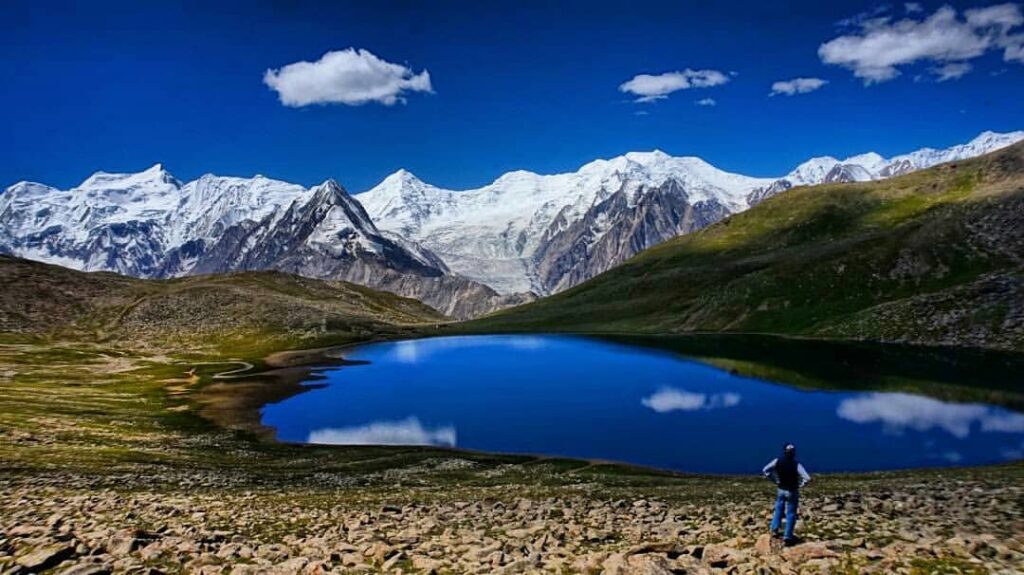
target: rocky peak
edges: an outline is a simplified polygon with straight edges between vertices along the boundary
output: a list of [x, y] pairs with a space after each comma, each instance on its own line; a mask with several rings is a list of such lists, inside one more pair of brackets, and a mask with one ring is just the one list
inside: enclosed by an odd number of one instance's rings
[[329, 179], [312, 189], [312, 199], [300, 210], [305, 214], [319, 214], [320, 223], [334, 229], [350, 224], [357, 231], [364, 234], [379, 235], [376, 225], [372, 221], [361, 204], [356, 200], [337, 182], [333, 179]]

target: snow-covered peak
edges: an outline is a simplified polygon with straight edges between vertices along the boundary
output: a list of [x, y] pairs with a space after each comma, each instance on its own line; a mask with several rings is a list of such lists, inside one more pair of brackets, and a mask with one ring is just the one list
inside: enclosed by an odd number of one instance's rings
[[820, 156], [809, 159], [799, 165], [784, 178], [788, 180], [794, 185], [803, 185], [820, 182], [824, 181], [825, 177], [834, 167], [840, 163], [836, 158], [829, 156]]
[[[16, 212], [37, 209], [44, 209], [48, 199], [62, 193], [57, 189], [36, 182], [22, 181], [10, 186], [0, 196], [0, 218], [6, 220]], [[8, 229], [3, 231], [14, 233], [15, 229]]]
[[782, 179], [793, 185], [812, 185], [825, 182], [842, 181], [865, 181], [890, 177], [933, 166], [942, 163], [976, 157], [1006, 147], [1024, 139], [1024, 131], [1001, 133], [987, 131], [980, 134], [968, 143], [954, 146], [944, 149], [923, 148], [909, 153], [886, 158], [874, 152], [865, 153], [849, 157], [841, 161], [829, 156], [816, 157], [804, 162]]
[[378, 193], [384, 193], [398, 197], [410, 197], [414, 198], [438, 189], [424, 182], [412, 173], [403, 168], [389, 175], [376, 186]]
[[417, 186], [423, 184], [422, 180], [421, 180], [411, 172], [403, 168], [401, 168], [385, 178], [385, 181], [389, 181], [406, 185], [413, 185]]
[[332, 178], [311, 189], [312, 198], [307, 205], [302, 208], [306, 213], [305, 218], [313, 220], [315, 225], [306, 242], [319, 250], [338, 255], [360, 251], [377, 254], [383, 252], [379, 232], [362, 206], [356, 201]]
[[55, 188], [40, 183], [28, 181], [20, 181], [8, 187], [5, 191], [5, 195], [9, 195], [16, 194], [22, 197], [40, 196], [60, 191]]
[[669, 160], [672, 156], [658, 149], [655, 149], [649, 152], [627, 152], [624, 156], [627, 160], [638, 163], [642, 165], [650, 165]]
[[145, 170], [135, 173], [112, 173], [99, 171], [90, 176], [74, 189], [84, 191], [123, 190], [139, 189], [144, 190], [163, 190], [169, 187], [178, 188], [182, 185], [175, 177], [165, 170], [162, 164], [158, 163]]
[[[379, 185], [357, 196], [378, 226], [423, 242], [439, 254], [469, 250], [488, 258], [529, 258], [541, 244], [553, 225], [566, 225], [578, 220], [594, 206], [620, 191], [631, 206], [644, 191], [674, 182], [673, 193], [682, 193], [690, 203], [713, 202], [733, 211], [746, 207], [746, 195], [757, 186], [769, 184], [772, 180], [748, 177], [723, 171], [697, 157], [674, 157], [659, 150], [647, 152], [632, 152], [612, 158], [592, 161], [572, 172], [544, 175], [524, 170], [507, 172], [489, 184], [479, 188], [457, 191], [434, 187], [400, 171], [387, 177]], [[517, 287], [517, 292], [530, 287], [526, 285]]]
[[515, 170], [504, 173], [489, 186], [495, 188], [509, 185], [524, 184], [522, 183], [533, 184], [545, 176], [526, 170]]
[[771, 179], [757, 178], [724, 171], [696, 156], [672, 156], [660, 150], [648, 152], [630, 152], [614, 158], [596, 160], [584, 165], [575, 173], [558, 175], [575, 183], [577, 187], [596, 188], [612, 191], [624, 187], [632, 194], [640, 193], [643, 189], [660, 187], [671, 181], [675, 181], [693, 202], [715, 200], [736, 210], [744, 206], [746, 194], [753, 188], [770, 183]]
[[990, 151], [1011, 145], [1019, 141], [1024, 140], [1024, 129], [1018, 131], [1003, 133], [999, 133], [991, 131], [985, 131], [981, 133], [967, 144], [961, 147], [979, 150]]
[[334, 179], [329, 179], [311, 189], [314, 201], [327, 205], [340, 207], [353, 225], [366, 232], [375, 234], [379, 233], [376, 226], [366, 212], [363, 206], [357, 201]]
[[877, 174], [887, 164], [887, 160], [879, 154], [873, 152], [869, 152], [849, 157], [842, 161], [843, 164], [853, 165], [862, 167], [868, 172], [872, 174]]
[[179, 245], [191, 239], [213, 240], [228, 228], [245, 220], [258, 222], [296, 201], [308, 197], [309, 191], [299, 185], [260, 176], [249, 178], [220, 176], [206, 174], [182, 186], [176, 209], [168, 218], [171, 245]]

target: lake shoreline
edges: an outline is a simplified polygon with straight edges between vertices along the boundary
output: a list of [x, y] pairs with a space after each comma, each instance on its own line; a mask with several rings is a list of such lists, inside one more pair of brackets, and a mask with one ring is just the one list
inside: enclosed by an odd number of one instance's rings
[[[300, 448], [310, 448], [311, 444], [300, 441], [290, 441], [277, 438], [275, 430], [263, 424], [260, 412], [264, 406], [285, 400], [319, 387], [319, 371], [346, 364], [345, 351], [356, 347], [399, 340], [416, 341], [441, 337], [472, 337], [468, 334], [445, 335], [427, 332], [413, 337], [385, 337], [322, 347], [274, 352], [264, 356], [260, 362], [261, 370], [243, 374], [238, 381], [201, 385], [193, 396], [202, 407], [199, 413], [220, 427], [252, 434], [259, 440]], [[611, 464], [644, 472], [686, 475], [694, 474], [720, 477], [741, 476], [730, 472], [708, 472], [679, 471], [656, 465], [635, 464], [598, 458], [556, 456], [530, 451], [510, 451], [455, 447], [414, 447], [427, 451], [506, 455], [512, 456], [523, 455], [539, 458], [573, 459], [591, 464]], [[828, 471], [829, 474], [887, 473], [906, 473], [921, 469], [943, 469], [1001, 465], [997, 462], [966, 465], [926, 465], [914, 468], [876, 471]], [[569, 334], [557, 333], [552, 336], [608, 340], [608, 334]], [[655, 337], [628, 338], [632, 345], [637, 339], [646, 340], [675, 339], [674, 336], [663, 334]], [[347, 449], [353, 446], [320, 445], [319, 447]], [[831, 346], [846, 345], [850, 342], [826, 342]], [[724, 339], [746, 338], [750, 336], [724, 336], [718, 335]], [[743, 369], [731, 367], [731, 373], [742, 374]], [[844, 389], [810, 386], [809, 389]], [[771, 343], [778, 342], [775, 337], [764, 338]], [[907, 346], [896, 346], [902, 353]], [[684, 339], [704, 339], [688, 336]], [[508, 334], [519, 337], [525, 334]], [[704, 362], [708, 358], [696, 358]], [[611, 342], [618, 343], [616, 337]], [[926, 349], [929, 353], [936, 350]]]

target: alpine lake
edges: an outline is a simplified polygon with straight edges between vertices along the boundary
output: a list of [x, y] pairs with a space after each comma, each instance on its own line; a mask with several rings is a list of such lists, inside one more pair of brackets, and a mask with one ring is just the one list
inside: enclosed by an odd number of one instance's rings
[[1024, 459], [1024, 357], [1009, 353], [917, 348], [897, 345], [838, 343], [755, 336], [588, 337], [560, 335], [465, 335], [371, 343], [332, 351], [334, 359], [307, 371], [293, 394], [261, 406], [260, 423], [283, 442], [343, 445], [416, 445], [618, 462], [675, 471], [718, 474], [754, 474], [788, 442], [796, 443], [800, 459], [813, 472], [864, 471], [990, 464]]

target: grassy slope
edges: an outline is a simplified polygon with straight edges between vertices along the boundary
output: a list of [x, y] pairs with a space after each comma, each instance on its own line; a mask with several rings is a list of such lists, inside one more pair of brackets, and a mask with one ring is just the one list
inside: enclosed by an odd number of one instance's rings
[[0, 329], [7, 341], [71, 341], [105, 345], [115, 348], [146, 348], [164, 351], [198, 351], [256, 356], [263, 352], [290, 347], [359, 340], [401, 332], [409, 325], [438, 322], [444, 319], [432, 309], [416, 301], [344, 282], [322, 281], [276, 272], [257, 272], [193, 277], [162, 281], [134, 279], [107, 273], [87, 273], [0, 255]]
[[704, 230], [666, 242], [575, 288], [537, 302], [498, 313], [467, 325], [465, 329], [485, 331], [574, 331], [639, 333], [700, 331], [751, 332], [1024, 349], [1024, 143], [978, 159], [945, 165], [880, 182], [796, 188]]

